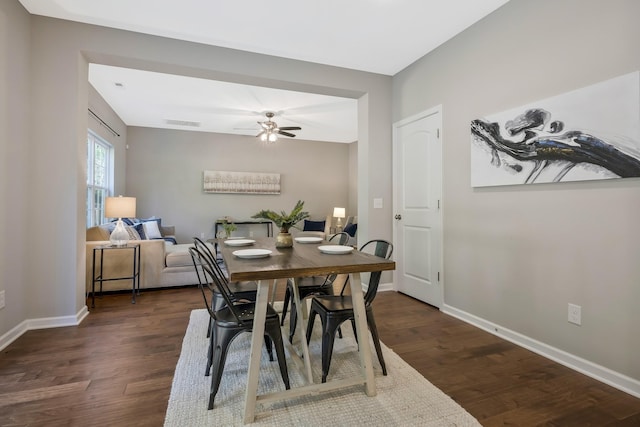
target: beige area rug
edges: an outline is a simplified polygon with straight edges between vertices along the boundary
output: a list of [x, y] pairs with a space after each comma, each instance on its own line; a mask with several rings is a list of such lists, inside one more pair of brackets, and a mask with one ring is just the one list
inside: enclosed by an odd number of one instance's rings
[[[257, 406], [255, 426], [477, 426], [481, 426], [471, 415], [383, 344], [384, 355], [389, 376], [383, 376], [372, 345], [377, 391], [376, 397], [367, 397], [362, 386], [354, 386], [335, 391]], [[165, 420], [165, 427], [206, 426], [243, 426], [244, 400], [251, 334], [247, 333], [240, 335], [231, 346], [214, 409], [207, 411], [210, 377], [204, 376], [208, 343], [206, 336], [208, 313], [204, 310], [193, 310], [184, 339], [180, 357], [177, 364]], [[350, 376], [359, 370], [359, 360], [352, 329], [348, 323], [343, 327], [344, 339], [336, 339], [328, 380]], [[263, 347], [259, 393], [285, 390], [278, 368], [277, 361], [270, 362]], [[310, 347], [314, 378], [318, 379], [321, 375], [320, 320], [316, 321]], [[291, 386], [305, 384], [294, 363], [288, 359]]]

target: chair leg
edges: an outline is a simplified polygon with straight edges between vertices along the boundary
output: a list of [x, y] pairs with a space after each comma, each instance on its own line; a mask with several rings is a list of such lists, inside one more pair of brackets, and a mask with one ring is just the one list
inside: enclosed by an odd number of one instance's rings
[[213, 352], [213, 374], [211, 379], [211, 383], [208, 407], [209, 410], [213, 409], [215, 397], [219, 388], [220, 383], [226, 357], [225, 352], [220, 347], [216, 347]]
[[211, 387], [209, 399], [208, 410], [213, 409], [214, 404], [214, 400], [220, 385], [221, 379], [226, 361], [227, 354], [230, 343], [232, 342], [234, 337], [244, 331], [241, 329], [221, 329], [215, 330], [215, 328], [212, 334], [212, 340], [215, 336], [215, 343], [213, 343], [212, 371]]
[[289, 342], [292, 343], [295, 332], [295, 330], [297, 323], [297, 312], [296, 305], [294, 301], [291, 301], [291, 310], [290, 319], [289, 338]]
[[[208, 337], [210, 342], [209, 343], [207, 359], [207, 364], [205, 372], [205, 376], [209, 376], [210, 374], [211, 369], [213, 361], [213, 351], [215, 343], [214, 331], [212, 328], [212, 330]], [[209, 323], [212, 327], [213, 329], [213, 323]]]
[[383, 357], [377, 328], [374, 317], [372, 312], [367, 311], [367, 321], [369, 329], [371, 332], [378, 359], [383, 371], [383, 375], [387, 375], [386, 365]]
[[282, 314], [281, 319], [281, 326], [283, 326], [285, 321], [287, 310], [291, 296], [289, 285], [287, 284], [284, 297]]
[[273, 358], [273, 353], [272, 349], [273, 345], [271, 337], [266, 333], [265, 332], [264, 338], [265, 346], [267, 350], [269, 356], [269, 360], [271, 361], [275, 360]]
[[327, 378], [330, 366], [334, 343], [336, 330], [340, 324], [335, 324], [335, 321], [328, 316], [323, 322], [322, 351], [322, 383], [325, 383]]
[[290, 384], [286, 362], [286, 358], [284, 348], [281, 331], [277, 323], [276, 322], [275, 329], [271, 327], [268, 333], [273, 341], [275, 345], [276, 352], [280, 371], [286, 390], [290, 389]]
[[352, 317], [351, 322], [352, 328], [354, 333], [354, 337], [357, 344], [358, 343], [358, 339], [357, 332], [355, 324], [355, 319], [353, 318]]
[[307, 327], [306, 335], [307, 345], [310, 341], [310, 340], [312, 333], [314, 323], [315, 319], [317, 313], [312, 305], [308, 320]]

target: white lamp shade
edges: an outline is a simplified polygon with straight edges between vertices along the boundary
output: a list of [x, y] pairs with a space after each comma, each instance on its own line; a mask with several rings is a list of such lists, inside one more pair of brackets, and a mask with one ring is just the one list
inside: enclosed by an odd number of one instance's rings
[[110, 218], [134, 218], [136, 215], [136, 197], [124, 197], [120, 196], [118, 197], [107, 197], [105, 201], [105, 217]]
[[345, 216], [345, 208], [338, 207], [334, 207], [333, 216], [333, 217], [340, 218], [344, 218]]

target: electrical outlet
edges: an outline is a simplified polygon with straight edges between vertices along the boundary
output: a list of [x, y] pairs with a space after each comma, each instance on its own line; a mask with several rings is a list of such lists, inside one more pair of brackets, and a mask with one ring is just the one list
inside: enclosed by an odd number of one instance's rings
[[205, 235], [205, 233], [203, 232], [200, 233], [200, 238], [203, 239], [204, 239]]
[[0, 292], [0, 309], [4, 308], [5, 306], [5, 291], [3, 290], [1, 291]]
[[253, 231], [249, 231], [249, 237], [254, 237]]
[[578, 325], [581, 325], [581, 306], [569, 303], [568, 306], [568, 322], [571, 323]]

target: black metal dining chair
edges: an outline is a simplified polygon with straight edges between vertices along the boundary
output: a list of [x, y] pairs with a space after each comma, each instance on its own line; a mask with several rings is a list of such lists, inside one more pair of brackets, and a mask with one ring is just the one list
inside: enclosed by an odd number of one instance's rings
[[[332, 274], [327, 276], [314, 276], [298, 278], [298, 288], [300, 301], [303, 301], [306, 297], [314, 295], [334, 295], [333, 286], [338, 274]], [[290, 300], [291, 302], [291, 309], [289, 331], [289, 341], [292, 342], [296, 327], [297, 321], [297, 313], [295, 305], [295, 301], [293, 301], [293, 288], [294, 284], [293, 279], [288, 279], [283, 303], [283, 307], [281, 319], [281, 325], [284, 325], [286, 315]], [[349, 234], [345, 232], [341, 232], [331, 236], [328, 241], [334, 244], [344, 245], [347, 244], [350, 238]]]
[[[310, 342], [316, 315], [320, 317], [322, 325], [322, 383], [326, 382], [332, 355], [336, 331], [344, 321], [350, 320], [357, 341], [352, 296], [344, 295], [342, 291], [340, 295], [319, 295], [312, 298], [306, 335], [307, 342]], [[371, 332], [378, 359], [382, 368], [383, 375], [387, 375], [386, 365], [383, 356], [373, 313], [372, 304], [377, 292], [382, 272], [371, 272], [364, 298], [368, 328]], [[393, 251], [393, 246], [390, 242], [383, 240], [373, 240], [365, 243], [359, 251], [371, 253], [382, 258], [389, 259]]]
[[[252, 331], [255, 309], [255, 302], [240, 302], [234, 299], [228, 287], [228, 283], [225, 277], [220, 275], [211, 262], [208, 256], [195, 247], [189, 248], [195, 269], [200, 268], [199, 281], [199, 287], [202, 293], [206, 308], [213, 322], [208, 351], [205, 376], [209, 375], [211, 370], [211, 388], [209, 398], [208, 409], [213, 409], [215, 397], [218, 392], [230, 344], [240, 333]], [[272, 348], [274, 344], [280, 371], [286, 389], [290, 388], [289, 379], [278, 313], [268, 304], [265, 322], [265, 344], [271, 361], [273, 361]], [[225, 306], [215, 311], [209, 303], [208, 293], [213, 291], [215, 287], [225, 302]]]
[[[211, 251], [210, 246], [197, 237], [194, 237], [194, 245], [202, 254], [206, 256], [209, 262], [219, 275], [227, 280], [227, 286], [230, 291], [234, 301], [256, 301], [257, 285], [256, 281], [229, 282], [226, 275], [219, 266], [217, 259]], [[226, 304], [224, 299], [215, 286], [211, 296], [211, 305], [213, 312], [221, 309]], [[207, 331], [207, 339], [211, 332], [211, 321]], [[196, 267], [197, 275], [201, 274]]]

